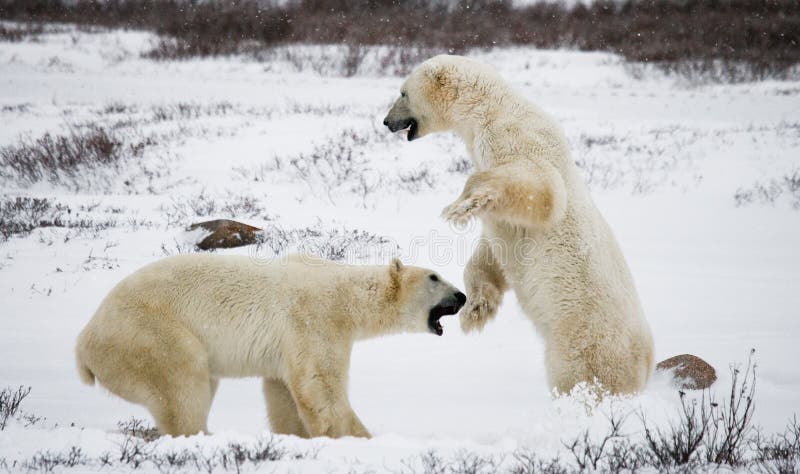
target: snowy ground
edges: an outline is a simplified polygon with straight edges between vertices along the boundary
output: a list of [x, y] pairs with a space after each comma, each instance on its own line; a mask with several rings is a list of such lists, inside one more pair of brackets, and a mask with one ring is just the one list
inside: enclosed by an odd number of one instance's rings
[[[410, 143], [388, 133], [380, 122], [399, 89], [401, 77], [381, 77], [367, 66], [353, 79], [321, 74], [287, 59], [264, 63], [240, 58], [159, 63], [138, 58], [153, 40], [147, 33], [81, 33], [72, 31], [42, 36], [38, 42], [0, 43], [0, 147], [101, 126], [126, 146], [142, 145], [116, 166], [87, 169], [30, 183], [6, 169], [0, 172], [2, 202], [22, 196], [50, 199], [48, 214], [73, 227], [45, 227], [0, 243], [0, 387], [25, 385], [34, 388], [23, 409], [47, 419], [30, 429], [16, 422], [0, 433], [0, 459], [23, 460], [42, 450], [64, 451], [76, 444], [92, 457], [118, 446], [117, 422], [134, 416], [149, 419], [146, 411], [79, 382], [73, 363], [73, 341], [107, 291], [126, 274], [166, 254], [190, 250], [182, 227], [207, 218], [230, 217], [270, 229], [317, 229], [323, 237], [287, 245], [318, 249], [326, 238], [340, 239], [349, 230], [362, 230], [390, 241], [362, 240], [347, 251], [348, 261], [387, 260], [395, 252], [411, 263], [435, 268], [456, 285], [479, 229], [453, 230], [439, 219], [439, 210], [457, 195], [466, 177], [464, 147], [452, 136], [429, 137]], [[654, 335], [658, 360], [689, 351], [718, 368], [720, 393], [728, 387], [728, 364], [745, 361], [750, 348], [757, 349], [758, 373], [756, 421], [768, 431], [780, 430], [800, 405], [800, 247], [800, 192], [784, 178], [800, 171], [800, 83], [768, 82], [730, 86], [687, 86], [650, 74], [634, 80], [620, 59], [609, 54], [507, 49], [474, 54], [497, 67], [514, 84], [561, 121], [601, 209], [616, 232], [631, 267]], [[509, 293], [497, 319], [480, 335], [463, 336], [454, 317], [444, 320], [445, 337], [409, 335], [358, 343], [351, 368], [351, 400], [374, 440], [280, 440], [287, 447], [316, 453], [316, 460], [280, 463], [279, 470], [360, 471], [402, 470], [405, 461], [433, 448], [446, 454], [462, 450], [501, 455], [530, 447], [545, 455], [563, 454], [562, 442], [587, 426], [605, 423], [602, 409], [588, 417], [581, 403], [551, 399], [545, 384], [541, 342]], [[268, 429], [258, 380], [224, 380], [210, 414], [212, 436], [162, 442], [205, 446], [257, 438]], [[678, 396], [663, 377], [655, 377], [642, 395], [620, 402], [628, 411], [640, 407], [654, 420], [666, 419], [678, 408]], [[237, 249], [231, 253], [273, 255], [269, 247]], [[308, 57], [321, 56], [322, 48], [296, 48]]]

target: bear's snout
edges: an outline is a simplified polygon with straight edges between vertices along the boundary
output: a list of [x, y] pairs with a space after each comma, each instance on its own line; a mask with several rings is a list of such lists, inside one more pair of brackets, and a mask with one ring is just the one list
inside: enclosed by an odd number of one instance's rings
[[466, 301], [466, 295], [460, 291], [456, 291], [455, 293], [441, 300], [437, 307], [441, 308], [444, 311], [452, 311], [452, 313], [445, 313], [448, 314], [456, 314], [464, 305]]
[[418, 133], [418, 122], [409, 108], [399, 99], [392, 107], [383, 121], [383, 124], [388, 127], [391, 132], [395, 132], [408, 129], [407, 139], [410, 141], [417, 137]]
[[409, 142], [417, 137], [418, 129], [418, 125], [417, 121], [413, 118], [407, 118], [395, 120], [391, 120], [387, 117], [384, 121], [384, 125], [388, 127], [390, 131], [394, 133], [399, 131], [408, 129], [407, 138]]
[[453, 312], [449, 314], [457, 314], [464, 305], [466, 301], [466, 295], [460, 291], [456, 291], [454, 294], [445, 298], [437, 305], [447, 310], [451, 311]]
[[391, 119], [387, 116], [388, 117], [384, 119], [383, 124], [388, 127], [391, 132], [396, 132], [410, 127], [417, 122], [412, 118]]
[[455, 294], [455, 296], [460, 306], [459, 309], [465, 304], [466, 300], [466, 295], [460, 291]]

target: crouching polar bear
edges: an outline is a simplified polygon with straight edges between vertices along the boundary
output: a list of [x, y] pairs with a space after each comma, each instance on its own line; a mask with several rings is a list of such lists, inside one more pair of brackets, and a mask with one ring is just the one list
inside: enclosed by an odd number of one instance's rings
[[112, 393], [149, 409], [161, 434], [186, 435], [207, 431], [208, 414], [220, 377], [262, 376], [269, 420], [275, 432], [306, 437], [370, 436], [348, 402], [347, 387], [350, 351], [355, 340], [404, 331], [442, 333], [441, 316], [458, 313], [467, 297], [432, 271], [402, 264], [397, 258], [388, 266], [352, 266], [300, 255], [282, 261], [264, 262], [241, 256], [220, 256], [195, 254], [170, 257], [146, 266], [129, 276], [112, 289], [78, 339], [76, 353], [80, 376], [85, 383], [93, 384], [95, 379]]
[[453, 131], [464, 140], [474, 166], [461, 195], [442, 212], [445, 219], [462, 224], [474, 216], [483, 221], [483, 237], [467, 265], [464, 277], [468, 300], [459, 317], [465, 331], [480, 329], [495, 315], [505, 290], [513, 288], [521, 305], [544, 340], [546, 368], [550, 387], [567, 394], [578, 382], [600, 383], [603, 389], [615, 393], [630, 393], [643, 389], [653, 369], [654, 347], [649, 327], [644, 317], [631, 275], [614, 235], [591, 199], [589, 191], [570, 156], [568, 143], [556, 122], [516, 92], [491, 68], [471, 59], [457, 56], [436, 56], [418, 66], [403, 83], [399, 97], [383, 122], [393, 131], [406, 130], [409, 141], [434, 132]]

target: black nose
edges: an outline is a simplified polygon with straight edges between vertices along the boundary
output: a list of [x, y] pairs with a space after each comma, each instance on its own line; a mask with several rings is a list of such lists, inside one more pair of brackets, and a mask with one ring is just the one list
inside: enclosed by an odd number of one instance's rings
[[383, 124], [384, 126], [388, 126], [389, 125], [388, 120], [389, 119], [384, 119]]
[[459, 304], [459, 305], [463, 306], [464, 305], [466, 301], [466, 297], [464, 293], [460, 292], [457, 292], [455, 295], [456, 298]]

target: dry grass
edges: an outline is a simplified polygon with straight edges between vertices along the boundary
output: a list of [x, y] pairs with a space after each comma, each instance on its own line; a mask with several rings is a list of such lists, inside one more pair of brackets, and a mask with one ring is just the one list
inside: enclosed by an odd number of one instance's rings
[[61, 183], [70, 182], [77, 178], [88, 169], [116, 167], [122, 159], [141, 156], [145, 148], [153, 144], [151, 140], [145, 139], [129, 142], [115, 130], [94, 124], [82, 128], [71, 126], [65, 134], [57, 135], [47, 133], [38, 138], [21, 137], [18, 143], [0, 148], [0, 178], [8, 179], [20, 184], [27, 185], [46, 180], [52, 183]]
[[[612, 408], [606, 430], [592, 434], [587, 430], [561, 442], [566, 448], [565, 456], [552, 458], [543, 457], [533, 449], [518, 450], [507, 456], [478, 453], [462, 450], [449, 455], [429, 451], [405, 460], [399, 473], [448, 474], [622, 472], [725, 472], [796, 473], [800, 467], [800, 423], [795, 416], [790, 419], [784, 431], [767, 436], [755, 429], [752, 418], [755, 401], [755, 365], [751, 358], [745, 367], [732, 366], [732, 381], [727, 395], [720, 402], [705, 392], [703, 397], [692, 400], [680, 391], [681, 409], [668, 425], [656, 426], [640, 413], [638, 426], [630, 427], [630, 416]], [[159, 438], [155, 429], [143, 420], [132, 419], [118, 424], [123, 437], [116, 450], [93, 456], [86, 455], [78, 445], [59, 451], [40, 451], [25, 459], [0, 459], [0, 468], [11, 471], [48, 472], [80, 466], [98, 472], [145, 469], [163, 472], [201, 472], [254, 470], [274, 468], [273, 462], [316, 458], [316, 452], [292, 452], [282, 446], [280, 438], [268, 436], [249, 443], [232, 443], [217, 447], [196, 446], [174, 450], [159, 449]], [[20, 407], [30, 388], [8, 388], [0, 390], [0, 421], [23, 424], [29, 426], [43, 418], [23, 413]]]
[[[419, 0], [400, 2], [389, 0], [298, 0], [285, 3], [270, 3], [253, 0], [190, 2], [186, 0], [35, 0], [0, 0], [0, 18], [22, 21], [62, 21], [93, 25], [150, 29], [165, 37], [148, 56], [169, 59], [259, 51], [266, 47], [290, 43], [328, 43], [349, 45], [341, 65], [344, 76], [354, 74], [364, 57], [363, 45], [388, 45], [404, 49], [425, 47], [432, 51], [462, 52], [470, 48], [484, 48], [499, 45], [531, 45], [543, 48], [569, 47], [616, 52], [634, 62], [655, 64], [671, 72], [694, 76], [707, 74], [716, 79], [730, 81], [796, 75], [800, 48], [800, 3], [795, 0], [656, 0], [596, 1], [588, 7], [579, 2], [570, 7], [558, 2], [541, 2], [515, 9], [511, 0], [479, 0], [449, 3]], [[401, 63], [413, 61], [400, 55], [385, 61]]]
[[792, 207], [796, 210], [800, 210], [800, 169], [796, 169], [780, 178], [774, 178], [765, 183], [757, 182], [748, 188], [739, 188], [734, 195], [735, 205], [739, 207], [755, 203], [764, 204], [772, 204], [784, 198], [790, 200]]

